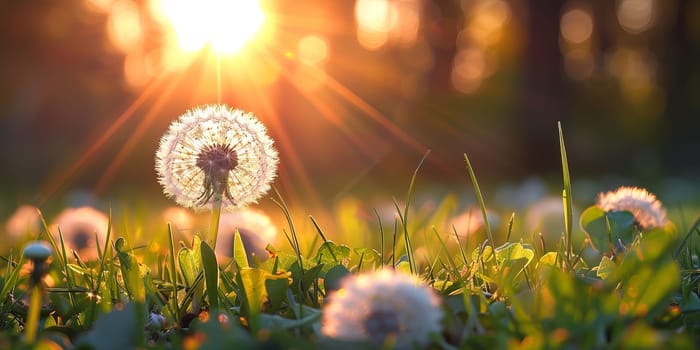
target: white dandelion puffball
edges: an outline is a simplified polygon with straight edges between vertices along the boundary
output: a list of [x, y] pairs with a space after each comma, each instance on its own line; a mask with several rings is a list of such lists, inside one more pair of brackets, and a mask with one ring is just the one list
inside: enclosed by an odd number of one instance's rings
[[427, 346], [430, 342], [430, 334], [441, 332], [442, 311], [439, 306], [441, 300], [430, 287], [424, 285], [417, 276], [385, 269], [379, 271], [348, 276], [342, 280], [340, 288], [331, 294], [323, 310], [321, 332], [328, 337], [344, 340], [367, 341], [380, 345], [390, 341], [396, 349], [413, 349]]
[[229, 210], [243, 207], [255, 202], [270, 189], [270, 183], [276, 176], [278, 160], [278, 153], [273, 146], [273, 141], [267, 134], [265, 126], [252, 114], [238, 109], [233, 109], [225, 105], [206, 105], [189, 110], [172, 123], [162, 138], [156, 154], [156, 167], [159, 182], [163, 187], [166, 195], [173, 198], [180, 205], [200, 211], [206, 209], [221, 195], [222, 209]]
[[27, 236], [25, 235], [36, 233], [40, 228], [40, 218], [39, 209], [30, 205], [20, 205], [8, 219], [5, 225], [6, 232], [13, 238], [19, 238]]
[[63, 236], [64, 243], [68, 251], [73, 250], [77, 252], [81, 259], [88, 260], [94, 260], [98, 259], [98, 255], [97, 246], [104, 247], [109, 221], [108, 216], [104, 213], [91, 207], [82, 207], [78, 208], [69, 208], [62, 211], [54, 220], [50, 227], [50, 231], [59, 245], [59, 229]]
[[600, 193], [597, 201], [597, 205], [606, 212], [613, 211], [628, 211], [632, 213], [637, 224], [643, 229], [649, 229], [657, 227], [663, 227], [666, 223], [666, 212], [662, 205], [653, 194], [642, 188], [622, 186], [616, 190], [605, 193]]

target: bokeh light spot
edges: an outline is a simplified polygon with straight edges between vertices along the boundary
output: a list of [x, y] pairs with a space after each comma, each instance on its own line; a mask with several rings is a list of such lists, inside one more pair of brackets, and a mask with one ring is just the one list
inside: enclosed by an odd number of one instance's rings
[[653, 25], [654, 15], [654, 9], [655, 5], [653, 0], [623, 0], [618, 3], [617, 12], [618, 21], [623, 29], [628, 32], [635, 34], [643, 32], [649, 29]]
[[357, 0], [355, 7], [355, 16], [357, 23], [358, 42], [365, 48], [374, 50], [379, 48], [388, 42], [390, 32], [397, 19], [397, 10], [395, 5], [387, 0]]
[[298, 44], [298, 56], [300, 61], [306, 64], [315, 65], [325, 62], [328, 57], [329, 50], [327, 41], [325, 38], [315, 35], [308, 35], [301, 39]]
[[561, 34], [564, 39], [572, 43], [577, 44], [583, 43], [591, 37], [593, 30], [593, 20], [591, 14], [581, 9], [571, 9], [562, 16], [560, 24], [561, 28]]
[[120, 0], [113, 4], [109, 13], [108, 22], [108, 33], [110, 41], [115, 47], [124, 52], [131, 52], [135, 47], [140, 47], [141, 43], [143, 30], [141, 24], [141, 17], [137, 5], [133, 2], [129, 0]]

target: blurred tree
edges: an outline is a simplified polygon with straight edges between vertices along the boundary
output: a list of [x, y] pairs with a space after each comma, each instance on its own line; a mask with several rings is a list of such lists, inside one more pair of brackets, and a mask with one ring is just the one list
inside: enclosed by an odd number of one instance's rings
[[534, 0], [526, 1], [525, 12], [522, 19], [524, 26], [522, 49], [521, 79], [515, 83], [520, 87], [515, 110], [515, 128], [521, 153], [518, 159], [524, 169], [533, 173], [545, 173], [557, 168], [558, 151], [556, 137], [556, 121], [565, 119], [569, 111], [567, 107], [570, 96], [564, 82], [561, 53], [559, 46], [559, 26], [562, 6], [566, 1], [560, 0], [543, 2]]

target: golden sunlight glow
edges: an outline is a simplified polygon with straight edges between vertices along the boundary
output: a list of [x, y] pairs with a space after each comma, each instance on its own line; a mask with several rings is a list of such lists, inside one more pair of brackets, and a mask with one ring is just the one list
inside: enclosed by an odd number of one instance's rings
[[143, 30], [141, 24], [141, 19], [137, 5], [133, 1], [121, 0], [113, 4], [108, 17], [108, 35], [110, 40], [115, 47], [124, 52], [130, 52], [136, 47], [140, 47], [143, 34]]
[[357, 33], [359, 43], [364, 47], [371, 50], [378, 49], [388, 42], [390, 30], [395, 25], [397, 20], [396, 5], [388, 0], [357, 0], [355, 7], [355, 15], [357, 23]]
[[328, 58], [328, 43], [325, 38], [315, 35], [308, 35], [299, 40], [298, 46], [298, 58], [304, 63], [310, 65], [314, 65], [322, 63]]
[[485, 45], [494, 44], [499, 41], [502, 34], [503, 28], [507, 23], [511, 16], [511, 12], [510, 5], [506, 2], [502, 0], [482, 0], [473, 4], [468, 10], [471, 15], [467, 29], [470, 41]]
[[222, 0], [153, 0], [151, 4], [151, 10], [156, 18], [170, 25], [180, 47], [186, 51], [198, 51], [210, 43], [219, 53], [234, 53], [240, 50], [260, 29], [265, 19], [259, 1], [253, 0], [240, 1]]
[[112, 5], [113, 1], [114, 0], [84, 0], [85, 4], [88, 9], [92, 11], [99, 12], [108, 12], [111, 5]]

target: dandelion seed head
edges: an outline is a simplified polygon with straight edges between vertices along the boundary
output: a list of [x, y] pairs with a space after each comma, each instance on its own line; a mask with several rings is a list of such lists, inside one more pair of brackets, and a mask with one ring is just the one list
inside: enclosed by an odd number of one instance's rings
[[345, 340], [368, 341], [380, 345], [388, 341], [393, 343], [395, 349], [412, 349], [416, 346], [424, 347], [430, 343], [430, 333], [440, 333], [442, 312], [439, 306], [440, 301], [432, 289], [426, 286], [415, 276], [386, 269], [370, 273], [348, 276], [341, 283], [340, 289], [331, 294], [323, 310], [321, 333], [330, 337]]
[[206, 209], [215, 200], [214, 196], [218, 193], [222, 194], [222, 209], [229, 210], [243, 207], [255, 202], [270, 189], [270, 183], [276, 176], [278, 160], [278, 154], [263, 124], [252, 114], [223, 105], [204, 105], [188, 111], [173, 122], [162, 138], [156, 154], [156, 169], [159, 181], [166, 195], [173, 198], [180, 205], [200, 211]]
[[67, 250], [75, 250], [83, 260], [94, 260], [98, 258], [97, 249], [97, 245], [103, 246], [106, 238], [109, 221], [108, 216], [104, 213], [91, 207], [82, 207], [78, 208], [68, 208], [64, 210], [55, 218], [50, 227], [50, 230], [57, 242], [59, 242], [59, 229], [63, 236], [64, 242]]
[[617, 190], [599, 194], [597, 204], [600, 208], [607, 212], [612, 211], [628, 211], [632, 213], [637, 224], [643, 229], [651, 229], [657, 227], [663, 227], [666, 223], [666, 212], [661, 203], [656, 199], [655, 195], [642, 188], [621, 186]]

